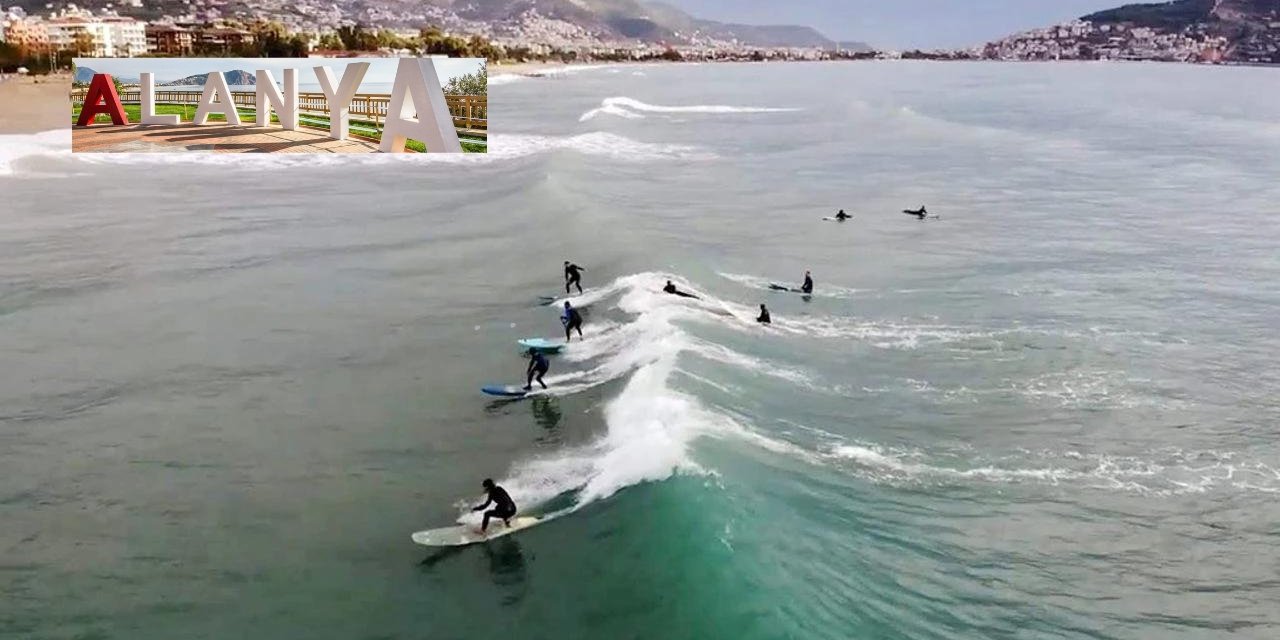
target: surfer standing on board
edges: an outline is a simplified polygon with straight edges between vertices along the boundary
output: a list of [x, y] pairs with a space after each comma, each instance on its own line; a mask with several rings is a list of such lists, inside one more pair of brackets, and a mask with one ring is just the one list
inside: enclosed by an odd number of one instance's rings
[[492, 479], [485, 479], [482, 484], [487, 496], [486, 502], [472, 509], [473, 512], [480, 511], [486, 508], [492, 502], [496, 508], [485, 512], [480, 530], [481, 534], [486, 532], [490, 518], [499, 518], [503, 520], [505, 525], [510, 526], [510, 518], [516, 514], [516, 505], [506, 491], [501, 487], [496, 485]]
[[577, 309], [571, 307], [570, 301], [565, 301], [564, 306], [564, 310], [561, 317], [561, 321], [565, 329], [566, 343], [570, 341], [570, 334], [573, 329], [576, 329], [580, 337], [583, 336], [581, 327], [582, 323], [582, 319]]
[[523, 389], [529, 392], [535, 379], [542, 388], [546, 390], [547, 386], [543, 381], [543, 377], [549, 369], [549, 362], [542, 353], [535, 349], [530, 349], [528, 352], [530, 356], [530, 361], [527, 370], [527, 383]]
[[565, 286], [566, 294], [570, 294], [570, 286], [576, 286], [579, 294], [583, 293], [580, 283], [581, 274], [580, 271], [585, 271], [585, 269], [566, 260], [564, 263], [565, 279], [566, 283]]

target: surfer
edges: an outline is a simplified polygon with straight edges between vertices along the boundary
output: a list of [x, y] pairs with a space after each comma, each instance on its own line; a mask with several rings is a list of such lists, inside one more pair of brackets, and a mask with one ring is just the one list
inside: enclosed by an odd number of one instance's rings
[[663, 290], [666, 293], [688, 298], [701, 299], [696, 295], [678, 290], [671, 280], [668, 280]]
[[766, 305], [762, 303], [760, 306], [760, 314], [756, 321], [763, 324], [771, 324], [771, 319], [769, 311], [767, 309]]
[[802, 292], [806, 294], [811, 294], [813, 291], [814, 285], [813, 281], [811, 277], [810, 271], [806, 270], [804, 280], [801, 289]]
[[581, 271], [585, 271], [585, 269], [566, 260], [564, 263], [565, 281], [565, 286], [566, 294], [570, 294], [570, 287], [575, 285], [580, 295], [583, 292], [580, 283]]
[[544, 390], [548, 387], [543, 381], [543, 377], [549, 369], [549, 362], [543, 354], [535, 349], [529, 349], [530, 361], [527, 370], [527, 383], [524, 387], [525, 392], [531, 390], [535, 377], [537, 382]]
[[486, 492], [486, 502], [472, 509], [473, 512], [480, 511], [486, 508], [489, 504], [493, 503], [495, 508], [485, 512], [480, 530], [481, 534], [486, 532], [490, 518], [499, 518], [503, 520], [505, 525], [510, 526], [510, 518], [514, 516], [517, 510], [515, 504], [507, 492], [501, 487], [496, 485], [492, 479], [485, 479], [482, 484]]
[[580, 337], [583, 336], [581, 328], [582, 322], [582, 318], [577, 309], [572, 307], [569, 301], [565, 301], [564, 306], [564, 310], [561, 317], [561, 321], [565, 329], [566, 335], [566, 342], [570, 342], [570, 334], [572, 330], [576, 329]]
[[908, 209], [903, 211], [904, 214], [916, 216], [919, 220], [924, 220], [928, 214], [928, 212], [923, 204], [918, 210], [912, 210]]
[[845, 213], [843, 209], [842, 209], [835, 215], [835, 219], [842, 222], [853, 217], [850, 215]]

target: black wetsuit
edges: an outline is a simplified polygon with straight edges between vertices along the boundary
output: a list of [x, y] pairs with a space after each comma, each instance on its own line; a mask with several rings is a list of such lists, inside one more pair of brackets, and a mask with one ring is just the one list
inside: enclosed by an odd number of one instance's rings
[[769, 313], [767, 309], [761, 308], [760, 316], [756, 319], [758, 323], [767, 324], [771, 324], [771, 318]]
[[565, 267], [565, 271], [566, 285], [565, 283], [566, 294], [570, 293], [570, 287], [575, 285], [580, 295], [583, 291], [580, 284], [581, 273], [580, 272], [583, 268], [575, 264], [570, 263]]
[[811, 294], [813, 290], [814, 286], [812, 278], [809, 276], [807, 274], [801, 288], [801, 291], [806, 294]]
[[495, 485], [487, 491], [487, 499], [485, 503], [474, 508], [473, 511], [480, 511], [493, 502], [495, 508], [484, 513], [481, 530], [486, 531], [490, 518], [499, 518], [509, 525], [509, 519], [514, 516], [517, 510], [515, 504], [506, 491], [499, 486]]
[[562, 316], [562, 321], [565, 327], [566, 335], [566, 342], [570, 341], [570, 334], [572, 330], [576, 329], [580, 337], [583, 336], [581, 327], [582, 323], [582, 318], [576, 308], [567, 308]]
[[841, 211], [836, 214], [835, 219], [841, 221], [845, 221], [843, 220], [853, 217], [841, 210]]
[[549, 362], [542, 353], [535, 352], [531, 358], [527, 373], [527, 383], [525, 387], [526, 390], [530, 389], [535, 378], [542, 388], [546, 390], [547, 386], [543, 381], [543, 377], [549, 369]]
[[917, 217], [922, 220], [928, 215], [926, 208], [922, 206], [919, 210], [904, 210], [903, 212], [909, 215], [913, 215]]

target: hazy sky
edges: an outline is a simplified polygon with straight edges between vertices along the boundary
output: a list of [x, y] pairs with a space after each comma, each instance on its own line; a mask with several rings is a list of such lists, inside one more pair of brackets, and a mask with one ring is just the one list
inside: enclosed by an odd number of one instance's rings
[[979, 44], [1019, 31], [1065, 21], [1099, 10], [1139, 0], [663, 0], [701, 18], [750, 24], [797, 24], [814, 27], [828, 37], [837, 40], [855, 40], [890, 48], [912, 48], [959, 47]]
[[[76, 65], [90, 68], [97, 72], [108, 73], [126, 78], [137, 78], [141, 72], [153, 72], [158, 82], [172, 81], [192, 75], [220, 71], [244, 70], [253, 73], [260, 69], [270, 69], [277, 82], [282, 81], [284, 68], [299, 68], [299, 84], [318, 84], [313, 68], [317, 66], [329, 66], [339, 82], [347, 64], [353, 62], [370, 62], [371, 66], [361, 83], [393, 83], [398, 60], [393, 58], [284, 59], [276, 58], [206, 58], [202, 59], [162, 58], [86, 58], [76, 60]], [[443, 84], [451, 78], [479, 71], [483, 58], [432, 58], [438, 76]]]

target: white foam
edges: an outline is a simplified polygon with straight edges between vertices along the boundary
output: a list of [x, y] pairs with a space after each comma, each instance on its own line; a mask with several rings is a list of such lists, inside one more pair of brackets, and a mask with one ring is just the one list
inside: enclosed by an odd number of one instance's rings
[[178, 151], [171, 153], [70, 153], [70, 131], [57, 130], [39, 134], [15, 136], [0, 136], [0, 176], [13, 174], [13, 162], [22, 158], [38, 156], [66, 157], [88, 165], [168, 165], [177, 164], [220, 167], [231, 169], [260, 170], [265, 168], [378, 166], [397, 165], [412, 166], [430, 164], [480, 165], [505, 162], [557, 151], [565, 151], [626, 162], [645, 162], [665, 160], [704, 160], [714, 158], [712, 154], [692, 145], [642, 142], [608, 132], [594, 132], [568, 136], [547, 136], [516, 134], [495, 134], [490, 137], [488, 153], [382, 154], [226, 154], [190, 151]]
[[800, 111], [796, 108], [720, 105], [681, 105], [677, 106], [649, 104], [629, 97], [619, 96], [602, 99], [601, 106], [583, 113], [578, 120], [583, 123], [600, 115], [610, 115], [634, 119], [644, 117], [642, 113], [685, 114], [739, 114], [789, 112]]
[[22, 158], [37, 156], [70, 156], [71, 139], [70, 128], [27, 134], [0, 135], [0, 176], [14, 175], [13, 163]]
[[1053, 485], [1068, 484], [1094, 489], [1116, 490], [1147, 495], [1166, 496], [1226, 489], [1280, 493], [1280, 471], [1262, 461], [1239, 461], [1236, 454], [1207, 451], [1186, 453], [1178, 450], [1149, 452], [1145, 455], [1087, 454], [1075, 451], [1055, 452], [1023, 452], [994, 460], [977, 459], [972, 466], [949, 465], [925, 462], [926, 454], [918, 451], [891, 449], [868, 443], [835, 445], [828, 453], [829, 458], [853, 462], [864, 477], [877, 481], [942, 482], [976, 481], [1007, 484], [1034, 483]]

